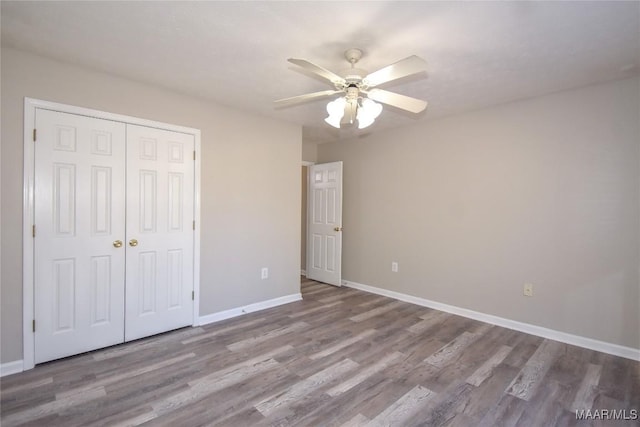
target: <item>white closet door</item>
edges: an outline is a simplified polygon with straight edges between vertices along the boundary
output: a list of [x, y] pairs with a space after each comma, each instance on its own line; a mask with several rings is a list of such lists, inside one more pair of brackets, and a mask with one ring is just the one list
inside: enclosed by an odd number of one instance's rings
[[34, 262], [35, 362], [39, 363], [123, 342], [124, 338], [124, 277], [125, 247], [113, 243], [125, 240], [125, 125], [121, 123], [40, 109], [36, 109], [37, 140], [35, 144], [35, 219]]
[[127, 192], [126, 321], [125, 336], [127, 341], [193, 324], [193, 274], [194, 234], [192, 226], [194, 217], [194, 136], [181, 133], [134, 125], [127, 125]]

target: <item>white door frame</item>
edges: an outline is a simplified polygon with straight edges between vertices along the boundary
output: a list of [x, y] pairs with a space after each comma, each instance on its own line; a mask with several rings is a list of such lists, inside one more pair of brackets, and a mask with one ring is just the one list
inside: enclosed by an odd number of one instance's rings
[[[302, 160], [302, 166], [307, 168], [306, 180], [305, 185], [306, 186], [305, 191], [308, 198], [309, 187], [309, 166], [315, 165], [315, 162], [307, 161]], [[305, 261], [306, 259], [306, 253], [307, 249], [306, 246], [306, 242], [308, 238], [309, 221], [308, 208], [308, 199], [305, 208], [305, 220], [306, 224], [305, 228], [307, 231], [305, 237], [305, 249], [304, 247], [305, 255]], [[306, 277], [307, 263], [303, 267], [301, 264], [301, 275]]]
[[194, 135], [195, 141], [194, 212], [196, 226], [194, 234], [194, 295], [193, 326], [199, 325], [200, 269], [200, 184], [201, 133], [198, 129], [169, 124], [123, 115], [25, 97], [24, 102], [24, 129], [23, 140], [24, 162], [23, 204], [23, 370], [32, 369], [35, 365], [35, 360], [33, 324], [34, 314], [34, 245], [33, 236], [34, 214], [34, 185], [35, 163], [33, 134], [35, 121], [36, 109], [45, 109], [85, 116], [173, 131]]

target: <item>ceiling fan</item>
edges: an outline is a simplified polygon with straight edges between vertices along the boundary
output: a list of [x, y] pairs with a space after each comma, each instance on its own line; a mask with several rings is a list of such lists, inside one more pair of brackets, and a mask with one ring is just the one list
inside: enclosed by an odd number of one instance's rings
[[355, 64], [359, 61], [363, 54], [362, 50], [355, 48], [345, 51], [345, 57], [351, 65], [350, 69], [339, 75], [303, 59], [289, 58], [288, 61], [322, 78], [332, 85], [334, 89], [281, 99], [273, 102], [278, 107], [285, 107], [294, 105], [299, 103], [327, 98], [338, 94], [342, 95], [327, 104], [327, 111], [329, 115], [325, 120], [330, 125], [340, 129], [340, 124], [353, 124], [356, 119], [360, 130], [372, 124], [382, 111], [382, 106], [375, 101], [414, 113], [419, 113], [426, 108], [427, 102], [422, 100], [377, 88], [377, 86], [419, 73], [426, 71], [426, 62], [417, 56], [413, 55], [385, 67], [369, 74], [364, 70], [355, 68]]

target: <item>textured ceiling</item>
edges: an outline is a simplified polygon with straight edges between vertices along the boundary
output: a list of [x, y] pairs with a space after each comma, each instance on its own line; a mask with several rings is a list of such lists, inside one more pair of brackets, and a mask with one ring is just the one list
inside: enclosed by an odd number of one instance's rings
[[324, 123], [326, 100], [283, 109], [273, 109], [273, 100], [330, 88], [285, 61], [290, 57], [303, 58], [336, 72], [349, 67], [342, 53], [353, 46], [366, 52], [358, 66], [370, 72], [415, 53], [428, 62], [427, 78], [407, 79], [386, 89], [429, 101], [427, 112], [416, 116], [387, 107], [366, 133], [593, 83], [627, 77], [640, 73], [640, 2], [404, 2], [390, 1], [362, 2], [1, 2], [2, 44], [125, 77], [173, 89], [247, 111], [303, 125], [304, 139], [319, 142], [353, 136], [363, 131], [333, 129]]

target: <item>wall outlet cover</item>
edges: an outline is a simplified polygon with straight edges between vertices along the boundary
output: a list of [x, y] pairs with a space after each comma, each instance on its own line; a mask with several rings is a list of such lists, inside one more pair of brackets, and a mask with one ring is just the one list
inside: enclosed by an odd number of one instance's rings
[[524, 296], [532, 297], [533, 295], [533, 284], [528, 283], [524, 285], [524, 287], [523, 292]]

